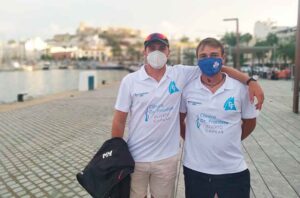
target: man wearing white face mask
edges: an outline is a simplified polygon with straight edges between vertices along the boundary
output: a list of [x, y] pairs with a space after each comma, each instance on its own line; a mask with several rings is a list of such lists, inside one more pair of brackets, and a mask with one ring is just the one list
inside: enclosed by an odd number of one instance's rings
[[[127, 143], [130, 151], [136, 163], [134, 172], [131, 176], [131, 185], [130, 198], [141, 198], [146, 196], [148, 187], [153, 198], [170, 198], [174, 196], [174, 190], [178, 161], [177, 156], [179, 149], [180, 132], [179, 117], [179, 109], [182, 91], [186, 84], [201, 74], [197, 67], [188, 67], [180, 65], [170, 67], [166, 65], [170, 53], [168, 40], [164, 35], [157, 33], [153, 33], [148, 36], [144, 43], [145, 48], [144, 52], [145, 62], [141, 69], [126, 76], [121, 83], [115, 107], [115, 112], [112, 125], [112, 137], [123, 137], [127, 115], [128, 117], [128, 134]], [[243, 82], [245, 82], [250, 78], [232, 69], [227, 68], [225, 72]], [[257, 96], [263, 94], [259, 86], [256, 82], [249, 83]], [[263, 96], [258, 102], [262, 104]]]
[[152, 68], [157, 69], [161, 69], [166, 64], [167, 60], [167, 56], [162, 52], [158, 50], [156, 50], [154, 51], [149, 53], [147, 57], [147, 61], [151, 66]]

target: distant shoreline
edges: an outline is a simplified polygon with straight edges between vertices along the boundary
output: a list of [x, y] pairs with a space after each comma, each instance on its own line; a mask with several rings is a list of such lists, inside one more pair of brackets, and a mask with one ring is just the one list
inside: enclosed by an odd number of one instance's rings
[[[56, 100], [58, 100], [71, 97], [75, 97], [90, 91], [86, 91], [70, 90], [72, 91], [67, 91], [59, 93], [48, 95], [43, 96], [35, 98], [33, 98], [28, 100], [24, 100], [24, 102], [15, 102], [0, 104], [0, 113], [2, 112], [6, 112], [18, 109], [29, 107], [45, 103]], [[103, 85], [99, 84], [97, 89], [96, 90], [111, 86], [119, 83], [119, 81], [116, 81], [109, 84]]]

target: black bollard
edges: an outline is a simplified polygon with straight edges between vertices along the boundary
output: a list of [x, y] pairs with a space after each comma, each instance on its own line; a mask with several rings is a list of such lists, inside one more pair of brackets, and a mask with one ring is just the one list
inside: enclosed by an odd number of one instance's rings
[[19, 102], [23, 102], [24, 100], [24, 96], [28, 94], [26, 93], [20, 93], [18, 94], [17, 95], [17, 101]]

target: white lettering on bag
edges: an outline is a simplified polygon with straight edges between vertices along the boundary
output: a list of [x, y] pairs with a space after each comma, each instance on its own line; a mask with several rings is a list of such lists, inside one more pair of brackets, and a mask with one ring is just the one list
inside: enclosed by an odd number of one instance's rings
[[109, 151], [103, 154], [102, 157], [103, 159], [109, 157], [113, 156], [112, 155], [112, 151], [113, 150]]

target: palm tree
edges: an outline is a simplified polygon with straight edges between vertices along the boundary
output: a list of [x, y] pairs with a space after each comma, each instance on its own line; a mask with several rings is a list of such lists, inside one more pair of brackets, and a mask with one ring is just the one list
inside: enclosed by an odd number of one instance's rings
[[266, 41], [267, 44], [271, 46], [273, 46], [274, 51], [273, 49], [272, 52], [271, 60], [274, 60], [274, 62], [276, 62], [275, 57], [276, 57], [276, 53], [275, 49], [277, 48], [278, 43], [278, 39], [277, 35], [273, 33], [269, 33], [267, 36]]
[[[227, 32], [221, 39], [221, 41], [231, 47], [237, 46], [236, 45], [236, 33], [232, 32]], [[240, 37], [241, 42], [243, 43], [243, 42], [247, 44], [248, 46], [248, 44], [252, 38], [252, 35], [249, 33], [247, 33], [241, 36]], [[244, 54], [241, 53], [240, 56], [240, 65], [244, 65], [242, 64], [247, 60], [244, 58]], [[232, 57], [234, 66], [236, 66], [236, 54], [232, 54]]]
[[[256, 52], [255, 54], [258, 60], [258, 62], [264, 64], [265, 53], [267, 52], [262, 51], [258, 51], [260, 52]], [[255, 43], [255, 47], [261, 47], [266, 46], [268, 45], [266, 41], [259, 41]]]
[[295, 60], [295, 42], [296, 44], [295, 36], [293, 36], [291, 37], [290, 38], [287, 43], [283, 43], [279, 45], [278, 50], [279, 56], [283, 58], [285, 64], [287, 64], [287, 60], [290, 60], [293, 64]]
[[[251, 34], [249, 33], [244, 33], [246, 34], [242, 34], [240, 38], [241, 42], [242, 43], [246, 43], [247, 48], [249, 45], [249, 43], [252, 39], [253, 38]], [[241, 60], [241, 64], [247, 61], [248, 60], [250, 59], [246, 56], [245, 58], [243, 53], [240, 59]]]
[[241, 36], [240, 38], [242, 43], [246, 43], [247, 47], [249, 44], [249, 43], [252, 39], [253, 38], [251, 34], [250, 33], [246, 33], [242, 35]]
[[226, 32], [225, 34], [221, 39], [221, 41], [229, 46], [234, 47], [232, 46], [236, 46], [236, 34], [232, 32]]
[[266, 41], [267, 44], [273, 46], [278, 44], [278, 39], [277, 35], [273, 33], [269, 33], [267, 36]]

